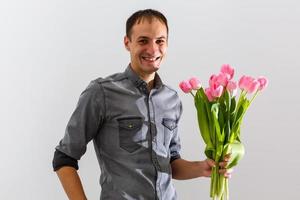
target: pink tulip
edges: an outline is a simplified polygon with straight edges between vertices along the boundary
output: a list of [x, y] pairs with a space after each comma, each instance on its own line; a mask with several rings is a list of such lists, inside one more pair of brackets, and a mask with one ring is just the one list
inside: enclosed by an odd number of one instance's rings
[[254, 79], [251, 83], [249, 83], [245, 89], [247, 92], [251, 94], [252, 93], [256, 92], [260, 86], [260, 82], [258, 80]]
[[211, 93], [213, 97], [220, 97], [222, 95], [223, 91], [223, 86], [221, 85], [214, 84], [213, 87], [209, 88], [211, 89]]
[[179, 86], [184, 93], [188, 93], [191, 92], [192, 88], [191, 83], [190, 85], [189, 81], [185, 81], [187, 80], [180, 82]]
[[237, 92], [237, 86], [236, 82], [233, 81], [229, 81], [226, 88], [228, 88], [226, 89], [230, 92], [232, 97], [236, 96]]
[[224, 73], [219, 73], [221, 74], [217, 75], [217, 80], [215, 81], [219, 84], [217, 85], [221, 85], [225, 87], [226, 86], [228, 82], [228, 78], [226, 74]]
[[193, 90], [197, 90], [201, 88], [201, 86], [200, 82], [196, 77], [192, 77], [189, 81], [190, 84]]
[[224, 87], [226, 86], [228, 82], [228, 78], [226, 74], [222, 73], [221, 73], [217, 75], [212, 75], [209, 80], [209, 84], [211, 88], [214, 84], [215, 84], [219, 86], [220, 85], [224, 86]]
[[231, 80], [233, 78], [234, 74], [234, 69], [228, 64], [223, 64], [221, 68], [221, 72], [227, 75], [228, 80]]
[[254, 79], [255, 78], [251, 78], [253, 77], [243, 75], [240, 79], [238, 83], [239, 88], [243, 90], [246, 90], [244, 89], [249, 88], [249, 86]]
[[260, 83], [259, 90], [263, 90], [268, 84], [268, 80], [264, 77], [260, 76], [262, 77], [260, 77], [257, 79], [259, 83]]
[[214, 100], [214, 96], [213, 98], [211, 91], [211, 88], [206, 88], [205, 91], [205, 93], [207, 97], [210, 102]]
[[216, 82], [217, 76], [214, 74], [210, 76], [209, 81], [209, 87], [213, 87], [213, 86]]

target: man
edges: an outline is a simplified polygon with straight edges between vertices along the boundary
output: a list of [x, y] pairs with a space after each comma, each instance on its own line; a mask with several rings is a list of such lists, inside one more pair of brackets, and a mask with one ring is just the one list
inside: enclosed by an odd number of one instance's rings
[[[100, 184], [102, 189], [100, 199], [109, 200], [128, 199], [126, 200], [141, 199], [153, 200], [157, 199], [166, 200], [177, 199], [176, 193], [171, 181], [172, 177], [176, 179], [187, 179], [210, 176], [214, 161], [208, 159], [203, 161], [186, 161], [180, 157], [180, 141], [177, 129], [177, 125], [182, 112], [182, 107], [176, 91], [165, 85], [156, 72], [165, 56], [168, 44], [168, 28], [167, 19], [158, 11], [148, 9], [136, 12], [127, 20], [124, 41], [125, 48], [130, 52], [131, 61], [124, 73], [118, 73], [103, 79], [94, 80], [81, 95], [77, 106], [67, 126], [64, 138], [60, 142], [56, 149], [53, 161], [53, 166], [69, 198], [73, 200], [78, 199], [82, 200], [86, 198], [80, 179], [77, 173], [78, 166], [77, 162], [85, 152], [87, 143], [93, 139], [94, 146], [101, 170]], [[232, 172], [225, 169], [219, 171], [228, 178]], [[219, 163], [221, 167], [225, 168], [229, 159], [227, 156], [224, 162]]]

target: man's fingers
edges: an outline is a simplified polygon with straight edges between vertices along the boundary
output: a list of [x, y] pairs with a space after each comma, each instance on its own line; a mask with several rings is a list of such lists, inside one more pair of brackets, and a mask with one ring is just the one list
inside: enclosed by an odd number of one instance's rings
[[211, 167], [215, 167], [215, 162], [214, 161], [210, 159], [206, 159], [207, 164]]
[[224, 161], [228, 161], [227, 162], [230, 160], [231, 156], [231, 154], [226, 154], [224, 157]]
[[229, 161], [231, 157], [231, 153], [225, 155], [223, 160], [227, 162]]
[[220, 169], [219, 172], [220, 174], [224, 175], [225, 178], [230, 178], [233, 171], [232, 167], [231, 169]]
[[219, 173], [222, 174], [230, 174], [234, 171], [233, 170], [232, 168], [228, 169], [219, 169]]
[[226, 154], [221, 162], [219, 162], [219, 166], [222, 168], [226, 168], [229, 162], [231, 155], [232, 154]]
[[228, 164], [228, 161], [222, 161], [224, 162], [220, 162], [219, 165], [221, 168], [226, 168]]

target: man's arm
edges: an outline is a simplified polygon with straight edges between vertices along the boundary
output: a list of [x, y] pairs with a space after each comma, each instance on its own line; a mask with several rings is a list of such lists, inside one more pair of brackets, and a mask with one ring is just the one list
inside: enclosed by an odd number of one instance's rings
[[65, 167], [62, 167], [58, 170], [56, 172], [65, 191], [69, 199], [70, 200], [87, 200], [82, 186], [81, 181], [76, 169], [72, 167], [67, 166], [63, 166]]
[[59, 143], [55, 151], [53, 161], [53, 168], [56, 172], [66, 193], [70, 200], [83, 200], [87, 199], [84, 192], [78, 173], [77, 175], [78, 165], [78, 161], [83, 156], [86, 151], [87, 144], [96, 136], [105, 116], [105, 109], [103, 89], [97, 80], [91, 82], [87, 88], [81, 93], [78, 103], [67, 125], [63, 139]]
[[[212, 169], [215, 165], [214, 161], [210, 159], [208, 159], [201, 161], [188, 161], [180, 158], [171, 162], [172, 173], [172, 177], [175, 179], [182, 180], [190, 179], [200, 177], [210, 177]], [[226, 155], [228, 156], [225, 156], [224, 161], [220, 162], [219, 165], [222, 169], [219, 170], [219, 173], [224, 175], [226, 178], [230, 178], [232, 171], [232, 169], [224, 169], [227, 165], [230, 158], [230, 155]]]
[[65, 192], [70, 200], [86, 200], [86, 199], [80, 178], [77, 172], [78, 168], [78, 161], [62, 152], [56, 150], [54, 154], [53, 163], [52, 161], [53, 168], [56, 173], [58, 176], [63, 187]]
[[189, 161], [182, 159], [176, 159], [171, 163], [172, 171], [172, 176], [174, 179], [183, 180], [195, 178], [205, 176], [209, 176], [209, 175], [211, 172], [211, 167], [213, 166], [209, 166], [207, 162], [203, 161]]

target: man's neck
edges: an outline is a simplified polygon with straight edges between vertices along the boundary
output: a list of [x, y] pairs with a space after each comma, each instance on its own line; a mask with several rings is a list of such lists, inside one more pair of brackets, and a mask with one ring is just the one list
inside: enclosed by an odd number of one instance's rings
[[146, 82], [147, 83], [147, 87], [148, 91], [152, 91], [151, 90], [154, 86], [154, 82], [155, 72], [151, 73], [153, 74], [147, 74], [141, 75], [143, 74], [138, 74], [140, 78]]
[[147, 83], [147, 87], [149, 91], [153, 88], [154, 84], [155, 72], [151, 73], [152, 74], [144, 73], [136, 69], [131, 66], [132, 70], [144, 81]]

